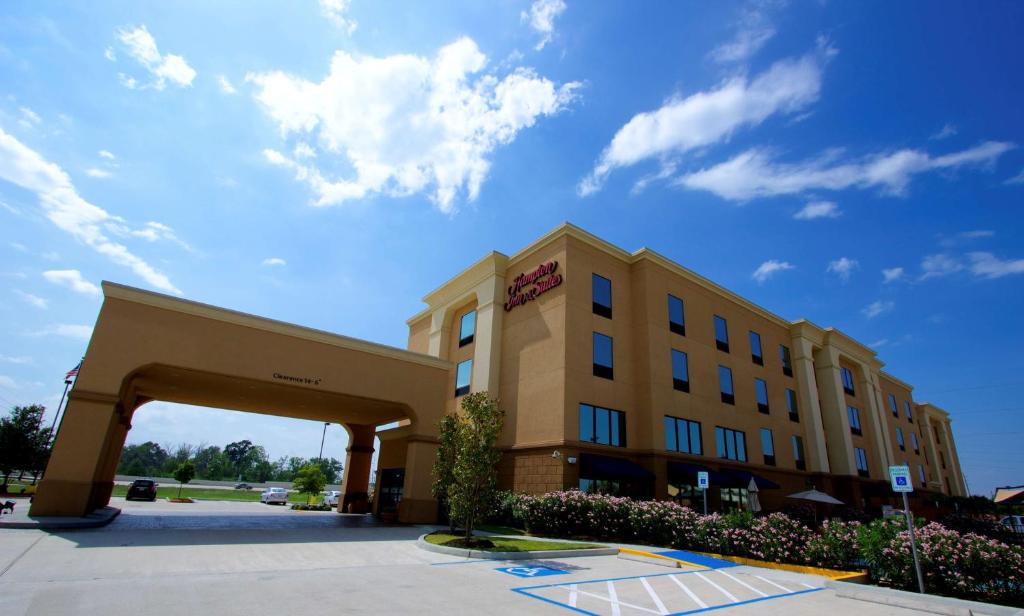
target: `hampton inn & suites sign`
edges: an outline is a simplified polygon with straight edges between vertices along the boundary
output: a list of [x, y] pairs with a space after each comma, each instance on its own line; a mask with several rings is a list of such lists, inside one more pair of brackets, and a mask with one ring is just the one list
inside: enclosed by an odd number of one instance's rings
[[529, 272], [521, 274], [515, 278], [508, 288], [508, 299], [504, 305], [505, 311], [510, 311], [514, 308], [533, 300], [542, 294], [560, 285], [564, 278], [557, 271], [558, 261], [551, 261], [541, 265]]

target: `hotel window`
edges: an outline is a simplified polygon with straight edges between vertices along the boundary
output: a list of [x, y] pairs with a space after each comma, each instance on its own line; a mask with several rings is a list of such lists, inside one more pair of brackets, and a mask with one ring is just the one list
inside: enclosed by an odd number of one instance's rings
[[624, 412], [617, 411], [585, 404], [579, 404], [579, 435], [580, 441], [619, 447], [626, 447], [626, 430]]
[[806, 470], [806, 464], [804, 454], [804, 450], [802, 438], [799, 436], [794, 435], [792, 438], [792, 444], [796, 469], [801, 470]]
[[760, 428], [763, 457], [765, 465], [775, 466], [776, 463], [772, 432], [770, 428]]
[[749, 506], [748, 493], [747, 488], [732, 488], [724, 487], [719, 489], [720, 495], [720, 500], [722, 511], [726, 513], [736, 511], [742, 511]]
[[908, 422], [913, 423], [913, 417], [912, 412], [911, 405], [909, 401], [904, 401], [904, 406], [906, 418]]
[[896, 431], [897, 440], [900, 451], [906, 451], [904, 435], [902, 429], [897, 426]]
[[611, 337], [595, 332], [593, 334], [593, 375], [608, 379], [613, 379], [613, 343]]
[[780, 345], [779, 349], [780, 351], [780, 355], [783, 372], [786, 376], [793, 377], [791, 357], [789, 348], [784, 345]]
[[751, 358], [753, 363], [763, 366], [764, 362], [762, 350], [761, 337], [757, 332], [751, 331], [750, 330], [749, 335], [751, 351]]
[[765, 414], [769, 414], [769, 408], [767, 384], [764, 380], [755, 377], [755, 386], [757, 402], [758, 412]]
[[941, 468], [944, 470], [946, 469], [946, 462], [945, 458], [944, 453], [940, 451], [939, 454]]
[[855, 396], [855, 390], [852, 372], [848, 368], [840, 367], [841, 376], [844, 392], [851, 396]]
[[685, 336], [685, 313], [683, 300], [670, 294], [668, 297], [668, 310], [670, 331]]
[[718, 458], [747, 462], [745, 436], [745, 432], [720, 427], [716, 427], [716, 436], [718, 451]]
[[862, 430], [859, 411], [856, 407], [848, 406], [848, 415], [851, 433], [855, 435], [862, 435]]
[[579, 482], [579, 491], [590, 494], [604, 494], [614, 496], [624, 495], [622, 482], [613, 480], [597, 479], [589, 479], [580, 477]]
[[459, 346], [460, 348], [473, 342], [475, 331], [476, 311], [474, 310], [462, 315], [460, 322], [460, 331]]
[[911, 432], [911, 439], [913, 448], [916, 454], [920, 454], [920, 448], [918, 436], [916, 432]]
[[859, 476], [864, 477], [869, 477], [868, 465], [866, 453], [863, 448], [855, 448], [854, 450], [855, 454], [856, 466]]
[[594, 314], [608, 318], [612, 318], [612, 292], [610, 280], [596, 274], [592, 274], [592, 309]]
[[732, 372], [730, 368], [719, 365], [719, 375], [721, 399], [723, 403], [731, 404], [735, 404], [732, 376]]
[[893, 417], [898, 418], [898, 412], [896, 399], [893, 394], [888, 394], [888, 400], [889, 404]]
[[727, 323], [726, 319], [716, 315], [714, 317], [714, 326], [716, 343], [716, 347], [720, 350], [729, 353], [729, 345]]
[[664, 416], [665, 442], [666, 450], [697, 455], [702, 455], [701, 423], [670, 416]]
[[924, 466], [921, 464], [917, 464], [918, 470], [919, 479], [921, 483], [921, 487], [923, 488], [927, 487], [926, 474]]
[[672, 349], [671, 353], [672, 359], [672, 366], [673, 386], [676, 391], [689, 392], [688, 367], [688, 358], [686, 353], [678, 350]]
[[457, 364], [455, 397], [459, 397], [469, 393], [470, 389], [473, 359], [469, 359]]
[[786, 390], [787, 404], [790, 421], [799, 422], [799, 415], [797, 399], [797, 395], [794, 390], [787, 388]]

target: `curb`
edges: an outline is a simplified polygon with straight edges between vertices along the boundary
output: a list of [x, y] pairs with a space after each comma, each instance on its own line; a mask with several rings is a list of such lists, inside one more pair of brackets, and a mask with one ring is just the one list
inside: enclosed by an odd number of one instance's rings
[[1024, 610], [1012, 607], [958, 599], [934, 595], [915, 593], [896, 589], [870, 586], [852, 583], [830, 580], [826, 582], [825, 587], [834, 590], [837, 596], [867, 602], [951, 616], [1019, 616], [1024, 614]]
[[425, 540], [427, 533], [418, 537], [417, 546], [424, 550], [448, 555], [485, 560], [529, 560], [541, 558], [564, 558], [590, 556], [618, 555], [619, 548], [610, 547], [564, 550], [531, 551], [519, 552], [498, 552], [457, 548], [432, 544]]
[[118, 508], [106, 506], [82, 517], [69, 518], [53, 516], [43, 516], [36, 518], [30, 518], [30, 521], [8, 522], [0, 522], [0, 528], [51, 530], [70, 530], [96, 528], [105, 526], [113, 521], [122, 511]]

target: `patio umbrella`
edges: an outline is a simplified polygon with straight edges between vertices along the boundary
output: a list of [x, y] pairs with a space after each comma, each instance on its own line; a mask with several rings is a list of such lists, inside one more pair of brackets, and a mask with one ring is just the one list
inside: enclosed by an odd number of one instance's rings
[[841, 501], [825, 493], [812, 488], [811, 490], [801, 492], [786, 496], [789, 498], [797, 499], [830, 504], [836, 504], [841, 505], [846, 504]]
[[748, 492], [747, 498], [750, 511], [755, 513], [761, 511], [761, 507], [758, 495], [758, 487], [753, 477], [752, 477], [747, 488]]

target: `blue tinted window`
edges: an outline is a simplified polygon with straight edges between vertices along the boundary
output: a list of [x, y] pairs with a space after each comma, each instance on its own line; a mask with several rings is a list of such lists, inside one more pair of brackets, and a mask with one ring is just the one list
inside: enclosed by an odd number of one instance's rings
[[913, 420], [912, 412], [910, 403], [908, 401], [904, 401], [904, 406], [905, 410], [906, 418], [911, 421]]
[[664, 419], [665, 447], [667, 451], [679, 451], [676, 433], [676, 419], [665, 415]]
[[782, 364], [783, 370], [786, 374], [791, 375], [792, 369], [791, 357], [789, 348], [784, 345], [780, 345], [779, 349], [780, 351], [780, 359]]
[[701, 455], [702, 449], [700, 431], [700, 423], [665, 415], [664, 424], [666, 436], [666, 450], [697, 455]]
[[672, 352], [672, 372], [674, 380], [684, 381], [688, 382], [688, 362], [687, 353], [673, 349]]
[[609, 444], [611, 441], [611, 431], [609, 421], [609, 410], [605, 408], [595, 407], [595, 441], [604, 444]]
[[728, 336], [727, 323], [725, 319], [716, 315], [714, 317], [714, 324], [716, 341], [727, 345], [729, 341]]
[[797, 462], [804, 460], [804, 451], [803, 447], [802, 438], [798, 436], [792, 436], [792, 444], [793, 448], [794, 458]]
[[868, 463], [865, 450], [862, 448], [855, 448], [855, 455], [857, 470], [866, 473], [868, 470]]
[[460, 396], [469, 392], [471, 382], [472, 366], [472, 359], [459, 363], [457, 367], [456, 380], [456, 386], [455, 395]]
[[912, 431], [911, 436], [912, 444], [915, 451], [916, 452], [920, 451], [919, 450], [919, 441], [916, 433]]
[[611, 368], [613, 364], [612, 338], [594, 331], [593, 338], [593, 363]]
[[593, 406], [581, 404], [579, 408], [579, 440], [586, 442], [595, 442], [594, 427], [594, 410]]
[[584, 404], [580, 404], [579, 410], [580, 432], [580, 441], [624, 447], [626, 443], [625, 426], [625, 418], [623, 412]]
[[774, 456], [774, 449], [773, 438], [771, 429], [765, 428], [761, 428], [761, 441], [763, 454], [767, 456]]
[[670, 294], [668, 297], [668, 307], [670, 328], [678, 333], [685, 333], [685, 316], [683, 300]]
[[755, 379], [755, 385], [757, 400], [758, 403], [764, 405], [768, 405], [768, 397], [767, 386], [765, 381], [761, 379]]
[[473, 341], [475, 330], [475, 324], [476, 310], [469, 312], [462, 316], [460, 323], [460, 331], [459, 346], [463, 346]]
[[592, 300], [594, 313], [606, 317], [611, 318], [612, 302], [612, 293], [610, 280], [596, 274], [592, 274]]
[[791, 414], [798, 414], [797, 394], [794, 390], [786, 388], [788, 412]]
[[852, 372], [848, 369], [842, 366], [841, 371], [841, 375], [844, 391], [850, 395], [855, 395], [855, 390]]
[[716, 427], [716, 438], [718, 449], [718, 456], [721, 458], [742, 461], [746, 461], [745, 435], [743, 432], [720, 427]]
[[848, 416], [851, 429], [853, 431], [860, 433], [862, 429], [860, 420], [859, 411], [856, 407], [848, 406]]
[[690, 439], [690, 453], [698, 455], [702, 454], [702, 448], [701, 425], [699, 422], [694, 422], [688, 422]]
[[749, 334], [752, 358], [763, 361], [763, 356], [760, 335], [756, 332], [750, 330]]
[[898, 411], [896, 398], [893, 394], [889, 394], [888, 399], [889, 405], [893, 416], [898, 418]]
[[720, 365], [719, 368], [720, 390], [721, 393], [731, 395], [733, 394], [733, 390], [732, 373], [730, 368]]
[[897, 426], [896, 431], [898, 445], [902, 451], [905, 447], [905, 442], [903, 433], [901, 428]]

